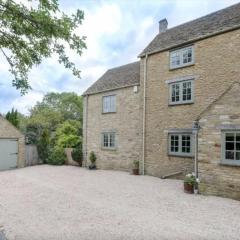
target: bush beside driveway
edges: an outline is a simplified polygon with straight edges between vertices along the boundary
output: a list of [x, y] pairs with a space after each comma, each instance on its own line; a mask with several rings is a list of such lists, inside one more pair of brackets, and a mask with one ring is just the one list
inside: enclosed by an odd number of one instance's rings
[[43, 165], [10, 171], [0, 172], [0, 223], [4, 228], [8, 240], [33, 240], [44, 239], [48, 240], [57, 239], [71, 240], [82, 239], [129, 239], [142, 239], [146, 240], [163, 239], [176, 239], [180, 240], [193, 239], [232, 239], [239, 239], [240, 233], [240, 202], [229, 199], [210, 196], [199, 196], [184, 194], [182, 190], [182, 181], [176, 180], [162, 180], [158, 178], [147, 176], [134, 176], [125, 172], [97, 170], [93, 171], [71, 166], [53, 166]]

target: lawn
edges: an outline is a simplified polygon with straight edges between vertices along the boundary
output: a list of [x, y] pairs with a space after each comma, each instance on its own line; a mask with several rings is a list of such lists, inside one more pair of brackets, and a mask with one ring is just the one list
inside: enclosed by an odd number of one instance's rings
[[42, 239], [51, 240], [56, 239], [73, 240], [101, 239], [105, 240], [125, 239], [129, 240], [134, 239], [148, 240], [161, 239], [187, 240], [196, 239], [232, 239], [239, 239], [240, 233], [240, 202], [229, 199], [209, 196], [193, 195], [184, 194], [182, 190], [182, 182], [178, 180], [162, 180], [158, 178], [147, 176], [134, 176], [125, 172], [96, 170], [92, 171], [77, 167], [65, 166], [53, 166], [43, 165], [16, 170], [0, 172], [0, 227], [4, 230], [8, 240], [35, 240]]

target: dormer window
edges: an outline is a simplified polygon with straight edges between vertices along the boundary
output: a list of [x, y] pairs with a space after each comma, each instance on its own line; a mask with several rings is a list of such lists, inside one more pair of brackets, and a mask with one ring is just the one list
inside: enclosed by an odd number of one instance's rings
[[186, 66], [191, 65], [194, 63], [194, 50], [193, 46], [188, 46], [190, 47], [187, 47], [175, 50], [170, 52], [170, 69], [173, 69], [182, 67]]

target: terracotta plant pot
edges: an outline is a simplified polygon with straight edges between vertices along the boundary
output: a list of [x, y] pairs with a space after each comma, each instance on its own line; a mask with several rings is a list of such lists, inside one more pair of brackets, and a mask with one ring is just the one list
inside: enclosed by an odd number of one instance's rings
[[194, 192], [194, 186], [187, 183], [184, 183], [184, 192], [186, 193], [193, 194]]
[[139, 169], [132, 169], [133, 176], [134, 175], [139, 175]]

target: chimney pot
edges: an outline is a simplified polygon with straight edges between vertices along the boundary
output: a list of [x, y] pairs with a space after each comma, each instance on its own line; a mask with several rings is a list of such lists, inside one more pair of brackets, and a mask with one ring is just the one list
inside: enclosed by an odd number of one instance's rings
[[159, 33], [161, 33], [166, 32], [168, 26], [168, 22], [166, 18], [165, 18], [159, 21]]

